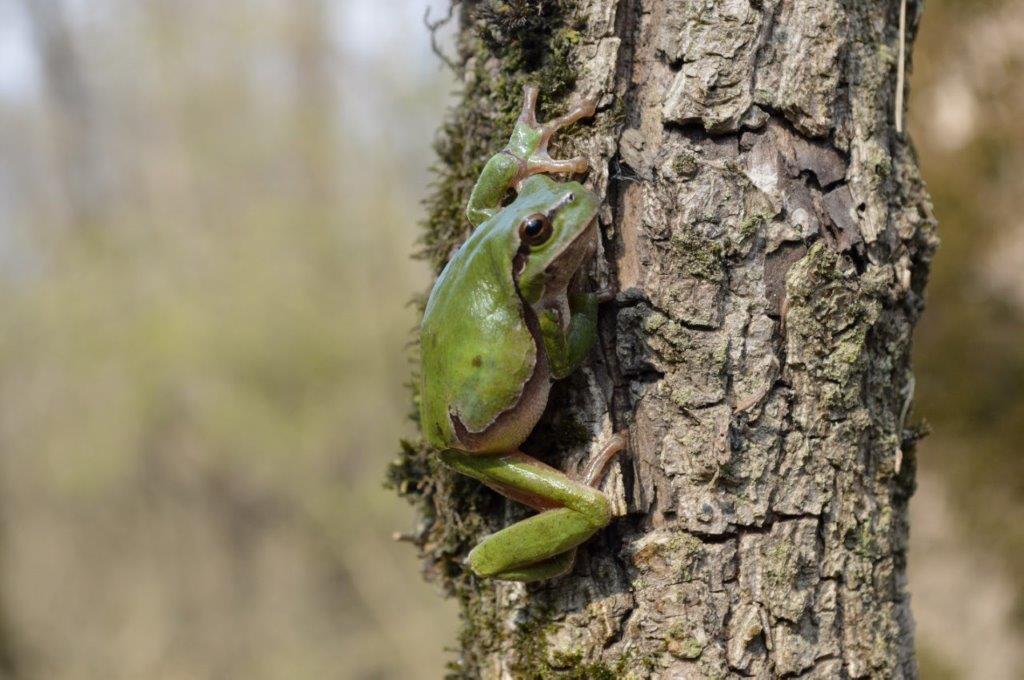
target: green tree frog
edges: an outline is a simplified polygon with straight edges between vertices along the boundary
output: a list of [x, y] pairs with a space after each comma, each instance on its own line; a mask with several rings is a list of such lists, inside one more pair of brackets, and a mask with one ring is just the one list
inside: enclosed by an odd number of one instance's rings
[[[471, 193], [466, 212], [475, 230], [450, 259], [431, 291], [421, 325], [421, 359], [420, 414], [422, 431], [447, 465], [540, 512], [485, 538], [468, 556], [468, 565], [478, 576], [517, 581], [532, 581], [560, 576], [572, 569], [576, 548], [611, 521], [611, 501], [595, 487], [608, 461], [625, 446], [619, 434], [590, 461], [580, 482], [518, 450], [544, 412], [552, 380], [568, 376], [585, 358], [596, 337], [598, 294], [582, 291], [581, 266], [596, 248], [598, 196], [577, 182], [556, 182], [544, 173], [583, 173], [589, 166], [583, 157], [557, 161], [548, 155], [547, 145], [555, 131], [594, 113], [595, 103], [586, 100], [565, 115], [542, 125], [535, 119], [536, 87], [525, 88], [523, 108], [506, 147], [488, 160]], [[506, 194], [514, 188], [515, 199], [503, 207]]]

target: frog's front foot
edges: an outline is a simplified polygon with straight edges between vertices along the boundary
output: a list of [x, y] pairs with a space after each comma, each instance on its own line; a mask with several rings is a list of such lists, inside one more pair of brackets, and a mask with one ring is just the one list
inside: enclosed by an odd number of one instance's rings
[[[569, 159], [554, 159], [549, 156], [548, 146], [555, 132], [581, 119], [594, 116], [596, 109], [596, 102], [592, 99], [585, 99], [565, 114], [543, 124], [538, 123], [536, 116], [537, 86], [527, 84], [524, 88], [524, 101], [522, 111], [517, 121], [516, 132], [510, 145], [512, 153], [522, 151], [525, 162], [517, 179], [517, 184], [533, 174], [546, 173], [578, 174], [585, 172], [590, 165], [584, 157], [576, 157]], [[519, 149], [513, 148], [522, 144]]]
[[466, 210], [467, 217], [473, 226], [479, 226], [499, 211], [509, 189], [521, 190], [526, 179], [533, 175], [545, 173], [579, 174], [588, 170], [588, 162], [582, 157], [567, 159], [552, 159], [547, 148], [556, 131], [580, 119], [593, 115], [597, 107], [593, 100], [585, 100], [564, 115], [544, 124], [537, 123], [535, 109], [538, 91], [535, 86], [525, 86], [522, 110], [507, 145], [487, 161], [471, 193]]

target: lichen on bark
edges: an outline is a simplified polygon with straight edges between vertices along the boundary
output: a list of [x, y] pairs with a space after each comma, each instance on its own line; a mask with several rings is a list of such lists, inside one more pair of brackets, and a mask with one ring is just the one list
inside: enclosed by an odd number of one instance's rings
[[[458, 47], [462, 94], [440, 133], [436, 189], [429, 200], [423, 252], [437, 268], [468, 231], [461, 210], [479, 166], [505, 142], [525, 81], [540, 84], [544, 112], [557, 112], [581, 95], [599, 97], [599, 116], [562, 141], [592, 161], [588, 182], [606, 196], [596, 279], [616, 281], [620, 295], [601, 315], [601, 344], [581, 371], [554, 388], [546, 415], [523, 449], [571, 472], [613, 431], [630, 427], [630, 453], [613, 468], [603, 487], [615, 500], [619, 516], [610, 528], [585, 546], [572, 575], [534, 586], [479, 581], [460, 562], [481, 536], [527, 514], [524, 509], [442, 468], [422, 443], [410, 442], [390, 472], [393, 484], [422, 508], [417, 536], [426, 574], [460, 599], [464, 625], [454, 677], [914, 677], [910, 614], [905, 588], [906, 504], [913, 487], [913, 428], [907, 423], [912, 390], [908, 351], [935, 242], [933, 218], [908, 140], [893, 129], [898, 3], [866, 4], [839, 1], [497, 0], [460, 3]], [[908, 50], [921, 6], [910, 2]]]

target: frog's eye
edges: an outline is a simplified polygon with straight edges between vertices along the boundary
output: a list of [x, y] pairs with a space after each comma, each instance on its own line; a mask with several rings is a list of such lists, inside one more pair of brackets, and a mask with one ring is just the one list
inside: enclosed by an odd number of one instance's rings
[[534, 246], [542, 244], [548, 240], [552, 233], [552, 227], [549, 219], [545, 214], [537, 213], [526, 218], [520, 226], [520, 234], [521, 240], [525, 245]]

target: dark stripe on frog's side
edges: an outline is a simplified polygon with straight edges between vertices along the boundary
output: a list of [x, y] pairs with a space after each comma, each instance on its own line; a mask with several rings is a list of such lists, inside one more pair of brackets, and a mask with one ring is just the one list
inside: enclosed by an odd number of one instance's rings
[[528, 328], [512, 272], [511, 254], [518, 249], [517, 225], [499, 217], [480, 226], [454, 256], [439, 278], [425, 312], [421, 346], [423, 364], [421, 398], [423, 422], [432, 444], [440, 448], [459, 446], [460, 442], [449, 418], [455, 412], [467, 429], [482, 433], [494, 422], [494, 415], [515, 407], [535, 370], [537, 344]]
[[592, 220], [576, 237], [534, 263], [537, 270], [529, 294], [521, 283], [531, 265], [531, 252], [521, 248], [519, 233], [522, 216], [538, 212], [552, 213], [583, 188], [577, 185], [552, 197], [554, 186], [547, 178], [534, 178], [536, 188], [522, 192], [514, 203], [518, 211], [500, 213], [480, 225], [454, 257], [439, 278], [425, 311], [421, 348], [424, 365], [421, 404], [425, 431], [433, 435], [431, 443], [440, 448], [472, 449], [478, 452], [506, 451], [520, 445], [542, 414], [552, 375], [543, 347], [543, 340], [535, 313], [526, 300], [560, 309], [565, 324], [569, 317], [564, 288], [568, 273], [556, 270], [578, 268], [574, 263], [585, 251], [580, 245], [595, 233]]
[[[536, 352], [536, 362], [533, 374], [525, 385], [518, 399], [483, 429], [475, 432], [469, 430], [456, 413], [450, 413], [451, 424], [464, 450], [481, 453], [505, 451], [518, 446], [526, 439], [543, 413], [552, 381], [550, 367], [536, 314], [522, 297], [516, 278], [527, 253], [521, 251], [514, 257], [513, 276], [522, 315], [533, 341]], [[596, 223], [592, 223], [573, 240], [569, 242], [555, 258], [554, 262], [569, 257], [582, 258], [589, 246], [586, 241], [596, 236]], [[560, 298], [550, 294], [549, 290], [564, 291], [567, 281], [551, 277], [544, 282], [544, 303], [559, 307], [564, 325], [568, 323], [569, 311], [563, 294]], [[566, 267], [552, 266], [548, 272], [562, 272]], [[503, 443], [515, 441], [512, 447], [496, 446], [499, 441]], [[475, 356], [473, 366], [477, 365]]]
[[[536, 348], [536, 357], [533, 373], [524, 385], [519, 397], [513, 405], [501, 413], [481, 431], [470, 432], [456, 413], [450, 413], [451, 424], [463, 450], [472, 453], [497, 453], [516, 448], [527, 438], [545, 409], [551, 383], [551, 376], [547, 358], [540, 337], [540, 331], [537, 319], [531, 308], [520, 301], [523, 316]], [[503, 445], [514, 440], [512, 446]], [[496, 441], [502, 444], [495, 446]]]

